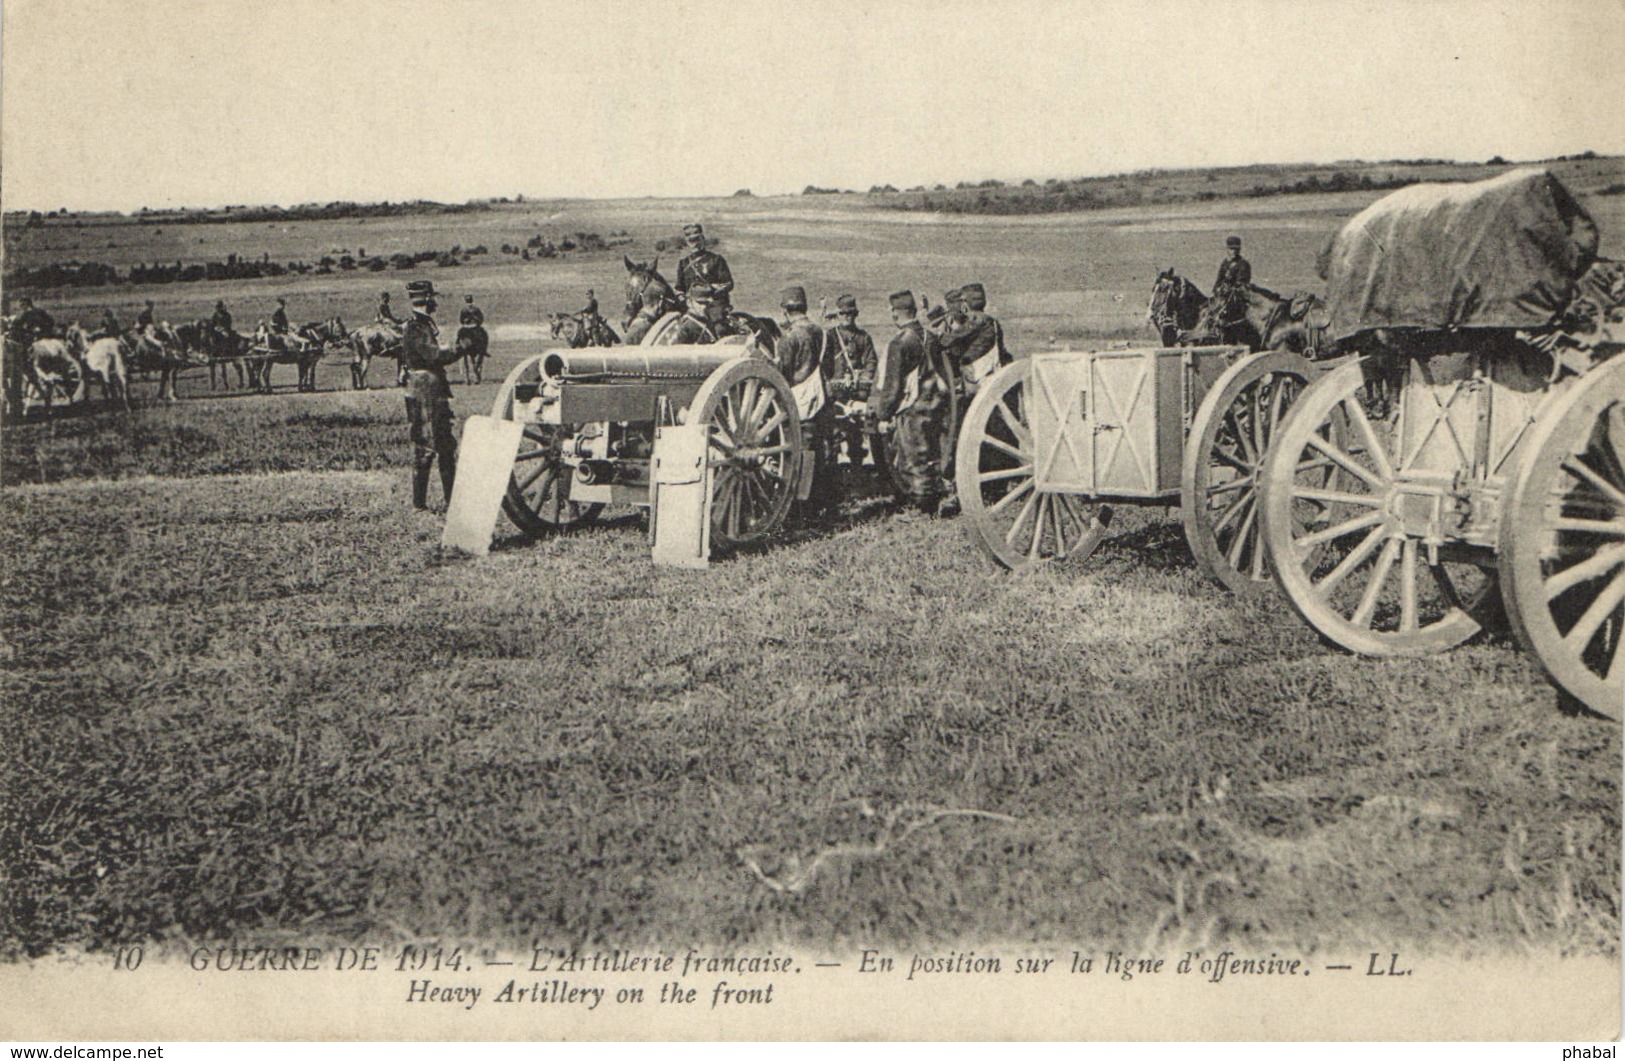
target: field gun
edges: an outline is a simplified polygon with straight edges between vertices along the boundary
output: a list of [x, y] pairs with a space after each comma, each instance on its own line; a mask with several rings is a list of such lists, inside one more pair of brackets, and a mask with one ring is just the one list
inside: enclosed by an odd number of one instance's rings
[[495, 455], [476, 458], [485, 467], [516, 442], [501, 493], [501, 509], [524, 535], [537, 539], [594, 521], [610, 505], [649, 509], [656, 562], [702, 567], [714, 546], [727, 550], [760, 541], [780, 528], [803, 481], [807, 459], [792, 391], [776, 366], [735, 344], [549, 350], [525, 357], [504, 381], [493, 403], [491, 421], [510, 425]]

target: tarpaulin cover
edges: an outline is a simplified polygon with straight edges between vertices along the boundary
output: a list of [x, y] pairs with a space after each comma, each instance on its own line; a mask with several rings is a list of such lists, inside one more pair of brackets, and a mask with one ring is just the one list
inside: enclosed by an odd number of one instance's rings
[[1566, 188], [1548, 170], [1523, 169], [1483, 182], [1412, 185], [1382, 198], [1349, 221], [1332, 242], [1325, 263], [1331, 317], [1330, 334], [1335, 341], [1373, 328], [1533, 328], [1550, 324], [1574, 295], [1577, 280], [1595, 258], [1599, 240], [1595, 224]]

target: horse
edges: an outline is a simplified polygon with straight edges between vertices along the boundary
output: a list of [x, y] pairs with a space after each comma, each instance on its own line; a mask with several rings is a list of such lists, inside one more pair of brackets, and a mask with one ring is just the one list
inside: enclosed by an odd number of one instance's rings
[[271, 333], [262, 321], [255, 332], [255, 344], [269, 353], [262, 360], [261, 391], [268, 393], [272, 390], [271, 369], [274, 364], [294, 364], [298, 374], [296, 388], [303, 393], [316, 391], [316, 367], [330, 344], [342, 344], [349, 334], [340, 317], [336, 315], [324, 321], [309, 322], [285, 334]]
[[655, 324], [670, 312], [681, 309], [681, 300], [674, 289], [658, 271], [658, 256], [650, 263], [638, 263], [623, 254], [623, 259], [627, 272], [625, 315], [623, 320], [624, 340], [629, 345], [639, 345]]
[[190, 364], [186, 359], [176, 332], [166, 321], [144, 329], [130, 329], [122, 335], [128, 371], [146, 374], [156, 373], [159, 378], [159, 400], [176, 401], [175, 379], [179, 370]]
[[581, 314], [549, 313], [551, 337], [565, 342], [567, 346], [573, 349], [589, 347], [608, 347], [619, 345], [622, 340], [608, 324], [601, 319], [585, 320]]
[[1158, 275], [1153, 287], [1148, 308], [1148, 321], [1157, 332], [1164, 347], [1174, 347], [1178, 342], [1180, 333], [1195, 327], [1206, 298], [1193, 282], [1179, 276], [1171, 267]]
[[[1302, 291], [1287, 299], [1272, 291], [1252, 285], [1245, 287], [1245, 305], [1233, 304], [1227, 299], [1206, 296], [1193, 284], [1170, 269], [1160, 274], [1153, 290], [1150, 319], [1167, 347], [1210, 344], [1247, 345], [1251, 351], [1286, 350], [1296, 353], [1312, 353], [1319, 347], [1325, 304], [1321, 297]], [[1195, 322], [1189, 325], [1179, 323], [1189, 315], [1189, 306], [1194, 299], [1202, 300]], [[1169, 342], [1169, 324], [1174, 325], [1173, 342]]]
[[235, 331], [219, 327], [208, 321], [199, 321], [202, 348], [208, 359], [211, 391], [216, 389], [217, 373], [219, 387], [229, 386], [229, 369], [235, 368], [239, 389], [260, 389], [265, 362], [259, 359], [248, 359], [246, 355], [253, 344], [251, 338]]
[[366, 389], [366, 381], [372, 360], [378, 357], [386, 357], [400, 360], [402, 332], [382, 323], [373, 323], [358, 327], [348, 334], [353, 356], [351, 367], [353, 389]]
[[85, 369], [81, 391], [88, 396], [88, 382], [93, 376], [100, 383], [105, 400], [118, 400], [126, 411], [130, 408], [129, 381], [126, 363], [126, 352], [129, 348], [127, 341], [121, 337], [108, 336], [92, 340], [84, 330], [76, 324], [68, 328], [68, 349], [78, 356]]
[[483, 364], [488, 354], [489, 337], [485, 327], [478, 325], [467, 325], [459, 328], [455, 341], [455, 349], [460, 356], [464, 385], [472, 383], [483, 382]]
[[42, 338], [31, 343], [24, 360], [25, 385], [31, 388], [42, 402], [48, 416], [58, 394], [69, 404], [84, 396], [86, 387], [86, 372], [84, 364], [66, 339]]

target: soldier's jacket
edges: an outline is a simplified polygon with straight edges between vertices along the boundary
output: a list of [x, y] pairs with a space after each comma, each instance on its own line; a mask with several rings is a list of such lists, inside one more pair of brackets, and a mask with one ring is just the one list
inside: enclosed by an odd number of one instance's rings
[[806, 316], [795, 319], [786, 325], [780, 338], [775, 345], [775, 359], [787, 381], [793, 386], [803, 383], [820, 369], [823, 357], [824, 337], [823, 330]]
[[154, 313], [149, 309], [143, 308], [138, 315], [135, 324], [136, 329], [144, 329], [154, 326]]
[[53, 335], [55, 331], [55, 322], [49, 313], [40, 307], [36, 306], [20, 314], [12, 321], [11, 330], [14, 337], [21, 341], [30, 343], [41, 338]]
[[946, 395], [946, 384], [941, 371], [941, 351], [936, 336], [926, 330], [920, 322], [913, 321], [903, 327], [889, 343], [887, 353], [880, 367], [880, 376], [870, 397], [870, 406], [877, 419], [888, 420], [911, 405], [934, 409]]
[[1002, 340], [1002, 327], [997, 320], [984, 312], [971, 310], [963, 319], [951, 319], [945, 327], [942, 340], [944, 349], [954, 364], [964, 367], [971, 364], [997, 347], [1000, 351], [1000, 361], [1006, 360]]
[[590, 320], [599, 317], [599, 304], [597, 299], [594, 297], [588, 300], [580, 315]]
[[279, 306], [273, 314], [270, 323], [271, 330], [277, 332], [287, 332], [291, 330], [291, 326], [287, 315], [284, 308]]
[[878, 366], [878, 355], [872, 337], [862, 328], [840, 324], [826, 332], [826, 353], [823, 366], [826, 382], [833, 386], [831, 397], [837, 400], [867, 400], [875, 382]]
[[121, 335], [123, 330], [121, 325], [116, 316], [110, 311], [103, 316], [101, 323], [101, 333], [106, 336], [117, 336]]
[[462, 309], [459, 320], [461, 325], [468, 326], [478, 326], [483, 325], [483, 313], [477, 306], [469, 305]]
[[402, 337], [401, 363], [407, 374], [407, 397], [420, 400], [427, 399], [450, 398], [451, 392], [444, 370], [445, 366], [456, 361], [460, 355], [454, 350], [442, 350], [439, 344], [439, 328], [431, 318], [421, 314], [415, 314], [405, 324]]
[[1251, 270], [1250, 263], [1244, 258], [1239, 256], [1234, 259], [1227, 258], [1221, 262], [1215, 283], [1215, 291], [1221, 290], [1228, 286], [1248, 286], [1251, 282]]
[[229, 312], [223, 308], [218, 308], [213, 314], [211, 318], [211, 323], [216, 329], [230, 333], [233, 329], [233, 320]]
[[693, 284], [703, 282], [712, 285], [716, 297], [726, 300], [732, 289], [734, 282], [726, 260], [714, 251], [703, 249], [686, 256], [680, 261], [674, 286], [678, 293], [685, 296]]
[[380, 302], [378, 309], [375, 315], [375, 323], [384, 324], [399, 326], [401, 322], [395, 315], [388, 303]]

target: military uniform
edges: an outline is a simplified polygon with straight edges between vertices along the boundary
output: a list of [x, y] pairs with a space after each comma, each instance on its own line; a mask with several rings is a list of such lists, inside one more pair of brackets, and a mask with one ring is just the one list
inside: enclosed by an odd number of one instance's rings
[[786, 312], [786, 321], [774, 346], [774, 359], [791, 388], [798, 408], [804, 442], [814, 455], [814, 468], [809, 499], [814, 509], [823, 509], [836, 501], [835, 463], [833, 447], [833, 409], [828, 400], [823, 367], [827, 343], [826, 331], [806, 315], [807, 297], [804, 288], [792, 285], [783, 292], [780, 305]]
[[952, 400], [938, 339], [916, 318], [917, 308], [912, 293], [899, 291], [891, 296], [892, 307], [910, 316], [889, 343], [871, 401], [872, 416], [879, 421], [892, 420], [894, 424], [889, 446], [894, 481], [903, 499], [924, 511], [934, 511], [943, 489], [942, 469], [945, 452], [948, 403]]
[[271, 317], [270, 328], [273, 333], [284, 334], [291, 332], [291, 325], [285, 309], [285, 305], [279, 302]]
[[439, 344], [439, 328], [432, 318], [429, 307], [435, 298], [431, 281], [413, 281], [408, 286], [414, 305], [414, 314], [404, 325], [401, 346], [401, 362], [406, 378], [405, 402], [414, 454], [413, 503], [416, 508], [426, 508], [429, 474], [437, 459], [444, 497], [448, 502], [452, 494], [455, 471], [456, 445], [450, 401], [451, 393], [444, 368], [459, 357], [455, 350], [445, 350]]
[[110, 337], [117, 338], [122, 336], [123, 331], [122, 326], [111, 309], [106, 309], [104, 313], [97, 334], [91, 338], [99, 338]]
[[217, 331], [230, 334], [233, 330], [233, 318], [222, 302], [217, 302], [214, 312], [210, 320], [212, 327]]
[[1226, 239], [1226, 247], [1236, 251], [1235, 257], [1228, 257], [1221, 262], [1214, 285], [1213, 294], [1217, 312], [1214, 320], [1219, 330], [1221, 342], [1246, 341], [1235, 333], [1244, 329], [1251, 283], [1251, 267], [1249, 261], [1240, 255], [1241, 240], [1233, 236]]
[[11, 321], [10, 330], [11, 337], [26, 347], [39, 339], [54, 336], [56, 328], [54, 320], [46, 310], [31, 304]]
[[701, 240], [702, 246], [680, 260], [674, 287], [678, 294], [686, 299], [695, 284], [704, 283], [710, 287], [712, 298], [725, 308], [731, 307], [731, 294], [734, 284], [727, 262], [721, 255], [703, 246], [703, 228], [696, 223], [684, 227], [685, 238]]
[[394, 314], [389, 302], [388, 293], [381, 295], [375, 315], [375, 323], [388, 326], [397, 329], [401, 328], [401, 322]]
[[841, 406], [867, 402], [875, 382], [878, 365], [878, 356], [872, 337], [856, 324], [857, 305], [854, 297], [847, 295], [838, 299], [837, 314], [851, 314], [851, 318], [828, 329], [826, 335], [824, 368], [826, 388], [831, 402], [838, 403], [835, 427], [852, 465], [862, 464], [866, 451], [864, 423], [854, 414], [841, 415]]
[[155, 317], [152, 303], [148, 302], [139, 313], [135, 323], [135, 330], [143, 332], [150, 330], [155, 325]]
[[465, 296], [465, 304], [458, 315], [460, 325], [456, 339], [456, 349], [469, 359], [464, 365], [464, 383], [469, 382], [469, 362], [473, 365], [475, 382], [481, 382], [483, 362], [488, 353], [489, 336], [483, 325], [483, 312], [472, 302], [472, 296]]

